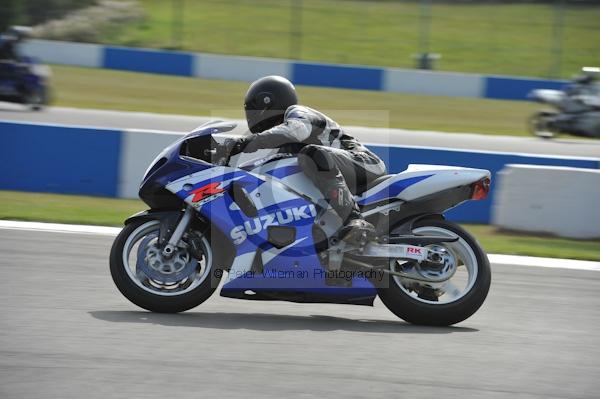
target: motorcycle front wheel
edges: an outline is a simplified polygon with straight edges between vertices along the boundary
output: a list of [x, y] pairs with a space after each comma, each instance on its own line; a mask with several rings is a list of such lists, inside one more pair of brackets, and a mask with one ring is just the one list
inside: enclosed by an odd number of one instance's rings
[[528, 119], [528, 130], [534, 135], [541, 138], [546, 139], [551, 139], [556, 137], [558, 133], [556, 130], [551, 128], [551, 119], [556, 117], [557, 113], [554, 111], [538, 111]]
[[[164, 257], [158, 242], [160, 224], [159, 220], [140, 220], [126, 225], [114, 241], [110, 256], [110, 270], [113, 281], [121, 293], [130, 301], [140, 307], [150, 311], [164, 313], [173, 313], [185, 311], [197, 306], [209, 298], [218, 286], [222, 273], [214, 268], [215, 260], [210, 240], [205, 236], [193, 236], [187, 233], [170, 258]], [[193, 239], [194, 243], [189, 242]]]
[[454, 223], [443, 220], [426, 219], [415, 223], [413, 231], [417, 234], [450, 237], [458, 237], [458, 241], [432, 245], [426, 247], [439, 253], [443, 260], [442, 265], [417, 265], [392, 259], [390, 263], [390, 269], [399, 271], [403, 268], [419, 267], [422, 273], [448, 279], [439, 283], [432, 283], [390, 275], [386, 275], [385, 279], [378, 289], [378, 295], [387, 308], [403, 320], [414, 324], [436, 326], [446, 326], [458, 323], [470, 317], [481, 307], [488, 293], [491, 282], [491, 270], [487, 256], [475, 239], [466, 231]]

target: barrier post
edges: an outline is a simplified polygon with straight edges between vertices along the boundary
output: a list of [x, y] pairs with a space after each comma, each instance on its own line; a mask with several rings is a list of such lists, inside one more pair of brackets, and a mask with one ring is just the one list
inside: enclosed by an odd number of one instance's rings
[[172, 15], [171, 38], [171, 45], [173, 49], [182, 49], [183, 45], [183, 38], [184, 16], [185, 0], [172, 0]]
[[555, 0], [554, 5], [553, 41], [552, 52], [553, 59], [549, 77], [559, 77], [561, 74], [561, 66], [563, 48], [566, 7], [565, 0]]
[[302, 55], [302, 34], [303, 30], [302, 25], [303, 21], [302, 17], [303, 11], [303, 0], [291, 0], [290, 15], [290, 58], [300, 60]]

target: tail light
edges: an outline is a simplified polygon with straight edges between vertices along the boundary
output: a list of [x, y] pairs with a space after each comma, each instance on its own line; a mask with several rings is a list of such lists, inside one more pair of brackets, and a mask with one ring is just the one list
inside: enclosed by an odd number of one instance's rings
[[477, 182], [472, 185], [472, 189], [471, 200], [482, 200], [486, 198], [488, 194], [490, 189], [490, 185], [491, 181], [490, 178], [485, 178]]

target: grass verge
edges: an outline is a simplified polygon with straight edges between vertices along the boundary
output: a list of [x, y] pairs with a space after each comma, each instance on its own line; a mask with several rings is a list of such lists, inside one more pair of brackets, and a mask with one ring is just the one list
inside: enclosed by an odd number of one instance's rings
[[[65, 195], [0, 191], [0, 219], [99, 225], [121, 226], [126, 216], [147, 208], [140, 200], [129, 200]], [[600, 241], [581, 241], [558, 238], [500, 232], [491, 226], [473, 225], [463, 226], [476, 237], [488, 253], [497, 253], [521, 255], [591, 260], [600, 261]]]
[[[528, 102], [432, 96], [353, 90], [304, 87], [298, 87], [300, 101], [304, 104], [328, 113], [343, 125], [386, 127], [454, 132], [469, 132], [504, 135], [527, 135], [526, 120], [540, 105]], [[60, 66], [54, 66], [55, 105], [84, 108], [111, 109], [171, 114], [210, 115], [233, 118], [243, 118], [243, 98], [249, 84], [243, 82], [208, 80], [108, 70]]]
[[83, 224], [113, 226], [122, 226], [126, 217], [141, 210], [147, 209], [146, 205], [139, 200], [118, 199], [110, 198], [54, 194], [7, 191], [0, 191], [0, 219], [65, 223], [70, 224]]
[[[414, 65], [412, 55], [423, 51], [423, 40], [428, 40], [428, 51], [442, 54], [438, 68], [451, 71], [538, 76], [568, 76], [576, 72], [584, 65], [596, 62], [600, 47], [599, 34], [600, 7], [575, 5], [568, 1], [563, 14], [552, 4], [499, 1], [475, 2], [431, 1], [430, 23], [425, 20], [421, 1], [357, 0], [200, 0], [188, 1], [140, 0], [146, 17], [141, 20], [104, 33], [105, 43], [117, 43], [122, 45], [165, 48], [180, 46], [186, 50], [270, 57], [295, 58], [313, 61], [409, 67]], [[560, 23], [561, 43], [557, 42], [555, 25]], [[562, 51], [557, 59], [557, 45]], [[425, 39], [427, 25], [431, 29]]]

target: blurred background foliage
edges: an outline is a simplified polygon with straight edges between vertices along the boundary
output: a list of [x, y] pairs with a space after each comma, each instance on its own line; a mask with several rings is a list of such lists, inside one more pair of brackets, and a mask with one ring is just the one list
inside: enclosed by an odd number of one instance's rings
[[9, 26], [13, 24], [36, 25], [52, 19], [60, 18], [71, 11], [91, 5], [95, 4], [97, 0], [2, 0], [0, 3], [0, 29], [4, 30]]

